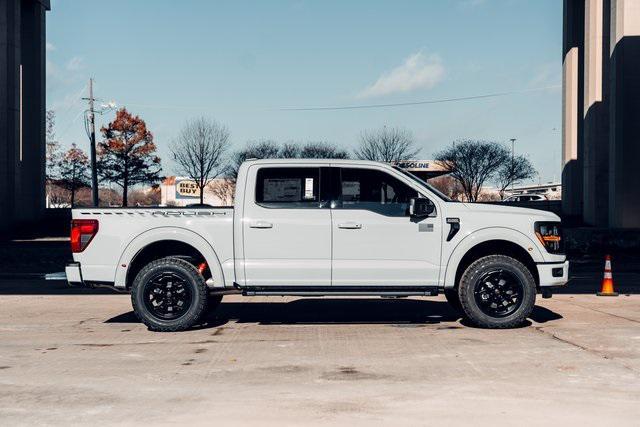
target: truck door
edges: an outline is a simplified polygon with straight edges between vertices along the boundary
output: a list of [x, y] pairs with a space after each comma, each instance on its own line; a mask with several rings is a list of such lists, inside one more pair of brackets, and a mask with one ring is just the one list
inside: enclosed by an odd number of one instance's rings
[[325, 192], [321, 185], [321, 167], [305, 165], [297, 166], [288, 164], [285, 168], [277, 163], [273, 165], [265, 164], [255, 165], [249, 168], [247, 182], [256, 182], [255, 188], [246, 190], [244, 206], [243, 231], [244, 262], [246, 286], [331, 286], [331, 213], [328, 200], [323, 200], [320, 194]]
[[418, 192], [404, 182], [380, 168], [340, 168], [339, 200], [333, 203], [332, 216], [333, 249], [332, 272], [332, 286], [437, 286], [439, 277], [442, 233], [442, 226], [437, 209], [432, 216], [418, 220], [410, 218], [408, 210], [411, 197], [418, 197]]

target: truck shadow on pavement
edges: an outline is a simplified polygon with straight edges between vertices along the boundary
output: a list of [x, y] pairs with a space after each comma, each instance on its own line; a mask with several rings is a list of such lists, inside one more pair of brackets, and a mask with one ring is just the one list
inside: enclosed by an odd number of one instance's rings
[[[326, 324], [386, 324], [399, 327], [418, 327], [422, 325], [445, 323], [457, 323], [462, 317], [446, 302], [412, 299], [400, 300], [352, 299], [328, 299], [307, 298], [284, 302], [222, 302], [216, 310], [210, 313], [196, 329], [219, 327], [230, 322], [241, 323], [254, 323], [262, 325], [285, 324], [307, 324], [311, 325]], [[535, 306], [530, 319], [538, 323], [562, 319], [561, 315], [541, 306]], [[107, 319], [106, 323], [140, 323], [132, 311]], [[462, 319], [460, 323], [465, 326], [472, 326]], [[522, 327], [530, 326], [532, 322], [528, 321]]]

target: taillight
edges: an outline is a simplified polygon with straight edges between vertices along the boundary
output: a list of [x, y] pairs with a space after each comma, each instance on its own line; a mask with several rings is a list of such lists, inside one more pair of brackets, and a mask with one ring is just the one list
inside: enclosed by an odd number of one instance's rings
[[97, 234], [99, 226], [98, 220], [90, 219], [73, 219], [71, 223], [71, 237], [70, 235], [72, 253], [80, 253], [85, 249], [96, 234]]

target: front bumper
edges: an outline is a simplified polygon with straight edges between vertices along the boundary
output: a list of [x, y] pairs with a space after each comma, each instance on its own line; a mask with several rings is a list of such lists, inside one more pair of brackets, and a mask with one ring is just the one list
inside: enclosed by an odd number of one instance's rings
[[569, 270], [569, 261], [563, 261], [565, 262], [542, 263], [538, 263], [537, 266], [540, 287], [551, 287], [564, 286], [568, 282]]

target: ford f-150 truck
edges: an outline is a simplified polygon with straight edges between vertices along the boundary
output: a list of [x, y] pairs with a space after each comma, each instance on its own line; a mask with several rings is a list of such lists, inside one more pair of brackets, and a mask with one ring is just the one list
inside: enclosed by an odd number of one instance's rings
[[520, 325], [533, 310], [537, 292], [550, 297], [552, 288], [567, 283], [568, 265], [563, 249], [560, 219], [554, 213], [508, 206], [454, 202], [414, 175], [388, 164], [368, 161], [291, 159], [283, 160], [249, 160], [241, 166], [237, 177], [234, 207], [208, 208], [90, 208], [73, 210], [71, 243], [74, 261], [65, 268], [70, 285], [107, 286], [130, 292], [134, 312], [152, 331], [184, 331], [201, 320], [207, 310], [215, 308], [225, 294], [293, 296], [381, 296], [385, 297], [434, 296], [442, 291], [451, 305], [474, 324], [486, 328], [506, 328]]

